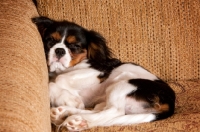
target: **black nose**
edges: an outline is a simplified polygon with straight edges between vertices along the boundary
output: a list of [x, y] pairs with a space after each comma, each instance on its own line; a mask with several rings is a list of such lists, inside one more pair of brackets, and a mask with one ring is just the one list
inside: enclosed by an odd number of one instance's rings
[[66, 52], [65, 53], [65, 49], [61, 48], [59, 48], [55, 49], [55, 51], [56, 55], [59, 59], [64, 56]]

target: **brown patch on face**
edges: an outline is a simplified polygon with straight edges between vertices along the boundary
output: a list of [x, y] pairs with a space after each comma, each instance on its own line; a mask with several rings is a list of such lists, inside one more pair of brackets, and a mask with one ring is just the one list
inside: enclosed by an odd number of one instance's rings
[[85, 49], [83, 53], [74, 54], [72, 53], [71, 55], [72, 59], [70, 63], [70, 66], [73, 66], [77, 64], [83, 60], [87, 58], [87, 52]]
[[69, 43], [73, 43], [77, 42], [76, 37], [74, 36], [68, 36], [66, 39], [67, 42]]
[[59, 32], [55, 32], [50, 35], [54, 38], [54, 39], [58, 41], [62, 39], [62, 38]]

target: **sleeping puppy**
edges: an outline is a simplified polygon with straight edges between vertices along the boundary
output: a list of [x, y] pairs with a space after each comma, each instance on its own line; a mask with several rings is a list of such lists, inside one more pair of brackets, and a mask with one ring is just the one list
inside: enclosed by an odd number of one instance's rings
[[[31, 19], [37, 26], [43, 40], [46, 57], [50, 75], [53, 75], [49, 83], [51, 110], [51, 120], [53, 124], [68, 128], [69, 131], [79, 131], [97, 126], [126, 125], [153, 121], [166, 118], [170, 116], [174, 113], [175, 105], [175, 94], [169, 85], [142, 67], [132, 63], [124, 63], [112, 57], [112, 53], [106, 44], [105, 38], [95, 31], [88, 30], [72, 22], [66, 21], [58, 21], [52, 20], [46, 17], [37, 17]], [[89, 110], [84, 108], [91, 108]]]

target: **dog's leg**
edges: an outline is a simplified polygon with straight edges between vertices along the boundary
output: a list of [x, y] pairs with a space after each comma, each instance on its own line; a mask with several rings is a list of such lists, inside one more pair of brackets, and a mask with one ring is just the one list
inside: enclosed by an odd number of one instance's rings
[[126, 125], [137, 124], [141, 123], [150, 122], [156, 119], [156, 116], [154, 114], [150, 113], [145, 113], [147, 114], [138, 114], [124, 115], [114, 118], [111, 120], [107, 122], [105, 126], [120, 125]]
[[61, 106], [59, 107], [55, 107], [51, 108], [50, 113], [51, 122], [56, 125], [59, 125], [63, 123], [63, 122], [69, 114], [69, 112], [65, 109], [71, 108], [67, 106]]
[[83, 101], [82, 101], [80, 96], [78, 94], [71, 92], [70, 91], [70, 90], [60, 88], [56, 83], [52, 82], [50, 82], [49, 85], [50, 100], [51, 104], [52, 107], [61, 106], [66, 106], [75, 107], [80, 109], [84, 109], [85, 107]]
[[107, 88], [106, 95], [107, 100], [106, 101], [106, 105], [102, 111], [96, 113], [86, 114], [81, 114], [81, 113], [74, 115], [70, 116], [63, 122], [63, 126], [65, 126], [71, 131], [79, 131], [96, 126], [106, 126], [108, 121], [112, 120], [112, 119], [120, 116], [125, 115], [125, 111], [126, 95], [132, 91], [137, 90], [135, 89], [137, 88], [132, 85], [127, 83], [127, 81], [122, 81], [114, 84], [113, 84]]
[[51, 122], [56, 125], [58, 125], [62, 124], [65, 119], [69, 116], [80, 113], [86, 114], [90, 113], [94, 113], [98, 111], [96, 110], [90, 110], [78, 109], [74, 107], [66, 106], [60, 106], [58, 107], [52, 107], [50, 112]]

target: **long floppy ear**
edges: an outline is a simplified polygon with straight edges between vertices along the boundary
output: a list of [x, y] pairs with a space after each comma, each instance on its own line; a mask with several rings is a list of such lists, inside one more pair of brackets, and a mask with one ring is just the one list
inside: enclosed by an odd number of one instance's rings
[[36, 17], [32, 18], [32, 22], [35, 23], [42, 37], [43, 37], [44, 33], [44, 32], [49, 26], [55, 22], [55, 21], [43, 16], [39, 17]]
[[103, 62], [108, 60], [112, 58], [112, 53], [110, 49], [106, 44], [106, 41], [104, 37], [98, 33], [92, 30], [90, 31], [88, 31], [88, 37], [89, 41], [88, 50], [88, 59], [94, 60], [98, 62]]

